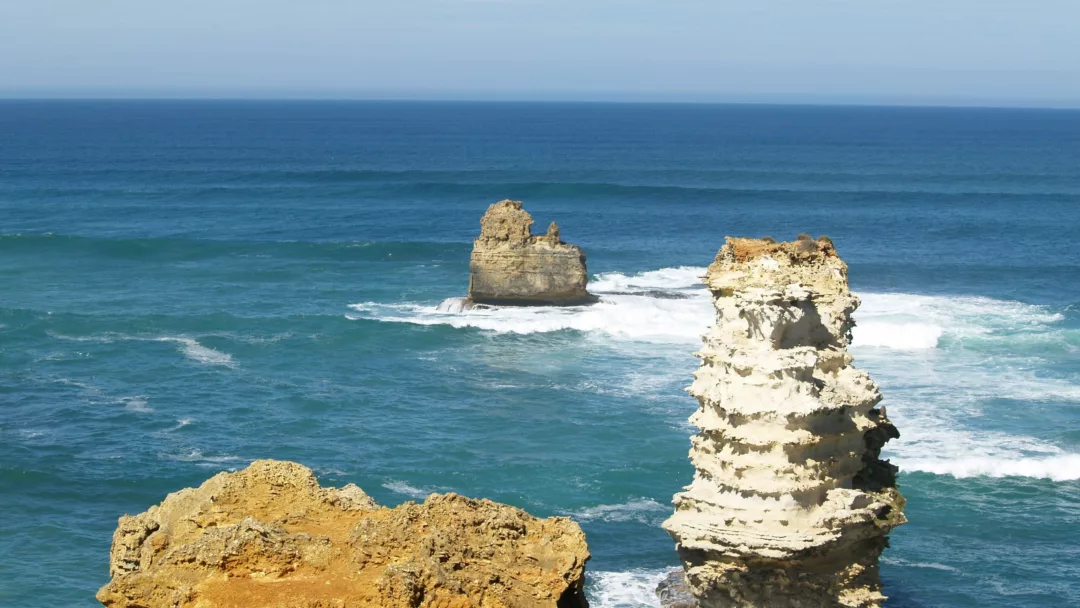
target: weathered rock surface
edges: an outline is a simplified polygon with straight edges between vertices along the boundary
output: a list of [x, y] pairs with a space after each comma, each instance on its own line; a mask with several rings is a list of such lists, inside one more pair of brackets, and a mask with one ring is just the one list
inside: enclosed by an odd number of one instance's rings
[[870, 376], [854, 367], [847, 351], [857, 299], [848, 289], [846, 267], [827, 238], [814, 241], [802, 234], [794, 243], [729, 238], [705, 276], [716, 308], [716, 324], [703, 336], [702, 361], [689, 392], [699, 399], [700, 408], [690, 419], [701, 431], [692, 440], [690, 458], [696, 469], [693, 483], [675, 497], [676, 513], [663, 524], [676, 541], [691, 590], [703, 608], [734, 607], [877, 607], [884, 601], [877, 563], [891, 529], [904, 522], [904, 500], [895, 487], [896, 468], [878, 457], [883, 443], [898, 434], [878, 405], [882, 397]]
[[655, 591], [660, 603], [660, 608], [698, 608], [698, 603], [686, 580], [685, 573], [681, 570], [669, 572], [658, 585]]
[[216, 475], [199, 487], [170, 494], [164, 502], [139, 515], [122, 517], [114, 536], [110, 562], [111, 582], [96, 594], [105, 606], [120, 608], [298, 608], [413, 607], [436, 608], [578, 608], [587, 606], [583, 594], [584, 566], [589, 554], [579, 525], [565, 518], [538, 519], [510, 506], [448, 494], [431, 496], [422, 504], [406, 503], [394, 509], [382, 508], [353, 484], [337, 489], [320, 487], [312, 471], [296, 463], [262, 460], [241, 471]]
[[546, 235], [531, 235], [533, 219], [519, 201], [504, 200], [491, 205], [481, 220], [481, 235], [475, 240], [470, 262], [469, 298], [473, 303], [499, 305], [576, 305], [594, 302], [598, 299], [587, 292], [586, 256], [581, 248], [561, 242], [558, 226], [552, 222]]

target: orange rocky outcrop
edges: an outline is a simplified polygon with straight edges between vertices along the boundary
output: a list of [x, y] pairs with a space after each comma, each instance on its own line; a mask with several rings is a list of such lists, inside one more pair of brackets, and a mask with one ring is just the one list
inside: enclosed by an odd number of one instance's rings
[[409, 502], [393, 509], [379, 506], [354, 484], [338, 489], [320, 487], [311, 470], [297, 463], [261, 460], [238, 472], [218, 474], [199, 487], [170, 494], [162, 503], [137, 516], [122, 516], [114, 536], [110, 562], [111, 581], [96, 596], [109, 608], [298, 608], [412, 607], [419, 608], [579, 608], [587, 606], [583, 593], [584, 567], [589, 555], [584, 536], [577, 524], [566, 518], [538, 519], [515, 507], [450, 494], [430, 496], [422, 505]]

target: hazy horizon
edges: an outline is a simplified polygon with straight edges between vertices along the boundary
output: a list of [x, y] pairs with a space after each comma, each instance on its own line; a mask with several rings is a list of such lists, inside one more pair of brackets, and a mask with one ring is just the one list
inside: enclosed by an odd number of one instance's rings
[[461, 101], [578, 101], [1033, 107], [1080, 108], [1080, 44], [1075, 43], [1072, 24], [1080, 22], [1080, 5], [1066, 0], [1046, 0], [1037, 11], [1007, 0], [824, 2], [811, 6], [791, 0], [768, 0], [752, 5], [684, 0], [665, 2], [596, 0], [584, 6], [563, 0], [405, 0], [394, 4], [317, 0], [298, 7], [284, 0], [196, 0], [183, 4], [148, 4], [130, 0], [102, 0], [91, 5], [71, 0], [43, 0], [0, 7], [0, 98], [325, 99]]

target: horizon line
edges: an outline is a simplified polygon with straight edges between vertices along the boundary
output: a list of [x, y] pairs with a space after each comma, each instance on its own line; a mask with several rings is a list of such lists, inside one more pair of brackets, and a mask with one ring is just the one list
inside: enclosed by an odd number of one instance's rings
[[433, 104], [442, 103], [476, 104], [629, 105], [744, 106], [827, 107], [958, 109], [974, 109], [1080, 111], [1080, 101], [1062, 102], [1006, 101], [946, 100], [905, 101], [884, 99], [820, 99], [789, 100], [747, 99], [663, 99], [542, 97], [534, 98], [464, 97], [367, 96], [241, 95], [154, 95], [13, 95], [0, 92], [0, 102], [149, 102], [256, 102], [401, 103]]

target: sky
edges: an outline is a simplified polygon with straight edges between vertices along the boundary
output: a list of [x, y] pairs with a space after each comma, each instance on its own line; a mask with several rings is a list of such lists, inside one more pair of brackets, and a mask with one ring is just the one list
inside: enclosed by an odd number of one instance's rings
[[180, 97], [432, 99], [843, 103], [1080, 107], [1080, 0], [509, 0], [0, 0], [0, 97]]

